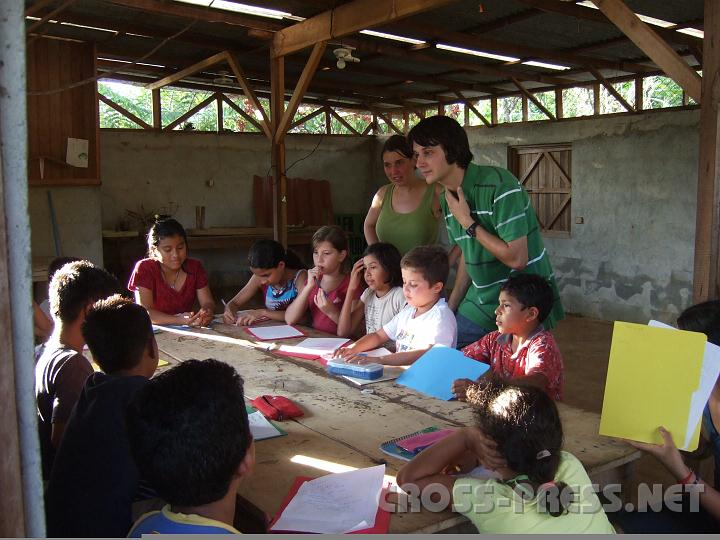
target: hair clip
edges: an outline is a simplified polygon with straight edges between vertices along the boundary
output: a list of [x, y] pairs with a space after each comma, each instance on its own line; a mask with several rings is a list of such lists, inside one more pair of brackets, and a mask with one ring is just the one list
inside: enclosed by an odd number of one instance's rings
[[536, 456], [536, 459], [539, 460], [550, 457], [551, 455], [550, 451], [546, 449], [539, 451]]

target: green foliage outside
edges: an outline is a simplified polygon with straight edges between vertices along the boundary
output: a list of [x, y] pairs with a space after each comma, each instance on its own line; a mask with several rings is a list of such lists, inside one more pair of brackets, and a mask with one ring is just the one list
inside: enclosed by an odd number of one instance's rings
[[[111, 81], [99, 81], [98, 91], [148, 124], [153, 125], [152, 92], [140, 85]], [[664, 76], [650, 76], [643, 79], [643, 109], [675, 107], [683, 105], [683, 90], [671, 79]], [[161, 88], [162, 126], [168, 125], [210, 96], [211, 92], [171, 87]], [[564, 118], [594, 115], [594, 88], [588, 87], [562, 89]], [[214, 99], [208, 105], [173, 129], [179, 130], [217, 131], [217, 103]], [[139, 125], [101, 101], [99, 107], [101, 128], [141, 129]], [[258, 132], [259, 128], [223, 101], [223, 130], [235, 132]], [[498, 123], [522, 121], [522, 98], [518, 96], [498, 97]], [[335, 108], [336, 112], [359, 133], [363, 133], [372, 120], [372, 114]], [[291, 129], [290, 133], [320, 134], [326, 131], [325, 114], [319, 114], [308, 121]], [[600, 86], [600, 114], [625, 112], [625, 108], [604, 87]], [[250, 117], [260, 122], [262, 117], [246, 96], [226, 94], [233, 103]], [[628, 81], [612, 84], [630, 105], [635, 106], [635, 81]], [[444, 105], [445, 114], [465, 124], [465, 103]], [[552, 113], [556, 111], [555, 90], [535, 93], [535, 97]], [[489, 120], [491, 116], [491, 101], [487, 97], [473, 102], [474, 107]], [[543, 120], [548, 118], [531, 100], [528, 105], [528, 120]], [[330, 117], [332, 134], [348, 134], [352, 133], [336, 117]], [[294, 118], [295, 122], [316, 110], [321, 106], [305, 104], [300, 106]], [[395, 133], [382, 119], [378, 118], [378, 134], [390, 134]], [[470, 109], [469, 126], [482, 125], [482, 121]], [[391, 117], [389, 110], [385, 115], [402, 131], [402, 116]], [[416, 113], [410, 113], [409, 120], [410, 128], [421, 119]], [[269, 101], [263, 97], [258, 99], [269, 117]], [[433, 115], [436, 109], [432, 106], [426, 112]]]

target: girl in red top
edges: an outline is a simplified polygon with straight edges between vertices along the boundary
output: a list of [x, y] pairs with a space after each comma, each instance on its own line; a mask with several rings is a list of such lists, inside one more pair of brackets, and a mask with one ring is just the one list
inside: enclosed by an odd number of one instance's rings
[[[350, 280], [348, 269], [348, 243], [346, 235], [339, 226], [324, 226], [317, 230], [312, 239], [314, 268], [308, 271], [307, 283], [285, 313], [286, 324], [297, 324], [309, 309], [314, 329], [337, 335], [339, 318]], [[355, 296], [355, 300], [363, 291], [359, 288]]]
[[[214, 318], [214, 302], [208, 283], [207, 275], [199, 260], [187, 258], [187, 239], [185, 231], [181, 224], [173, 218], [157, 221], [150, 229], [147, 236], [148, 250], [148, 258], [138, 261], [129, 280], [128, 289], [135, 293], [136, 302], [146, 308], [154, 324], [168, 324], [198, 326], [207, 326]], [[192, 311], [196, 297], [200, 306], [197, 312]]]

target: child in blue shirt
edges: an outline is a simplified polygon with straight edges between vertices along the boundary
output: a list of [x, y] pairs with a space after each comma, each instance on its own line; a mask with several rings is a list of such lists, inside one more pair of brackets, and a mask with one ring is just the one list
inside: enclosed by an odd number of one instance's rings
[[139, 537], [145, 534], [239, 534], [235, 525], [243, 516], [236, 516], [236, 494], [241, 481], [254, 469], [255, 451], [244, 401], [243, 380], [231, 366], [213, 359], [202, 360], [189, 360], [151, 380], [137, 395], [128, 410], [127, 421], [130, 446], [140, 471], [167, 503], [161, 510], [145, 514], [135, 524], [127, 536]]

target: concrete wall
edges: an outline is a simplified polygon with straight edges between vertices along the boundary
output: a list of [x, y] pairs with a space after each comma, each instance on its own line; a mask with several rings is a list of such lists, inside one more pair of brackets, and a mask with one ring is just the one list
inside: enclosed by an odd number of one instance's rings
[[[621, 116], [566, 121], [558, 123], [508, 124], [489, 129], [472, 127], [468, 132], [476, 163], [507, 166], [507, 146], [572, 142], [572, 173], [573, 185], [571, 238], [545, 238], [567, 311], [610, 320], [619, 319], [644, 323], [651, 317], [671, 323], [691, 301], [694, 246], [699, 132], [699, 110], [654, 112], [636, 116]], [[582, 217], [585, 224], [575, 224], [575, 217]]]
[[[187, 227], [195, 227], [195, 205], [206, 206], [205, 227], [253, 226], [255, 222], [252, 200], [252, 175], [267, 175], [270, 168], [270, 146], [265, 136], [248, 134], [172, 133], [135, 132], [103, 130], [101, 134], [102, 168], [102, 228], [113, 229], [126, 217], [126, 210], [139, 211], [141, 203], [146, 211], [157, 210], [171, 213]], [[368, 159], [374, 144], [372, 138], [333, 136], [289, 135], [286, 141], [286, 160], [289, 176], [330, 180], [334, 213], [364, 213], [369, 204], [368, 182], [372, 174], [372, 166]], [[222, 284], [236, 284], [246, 279], [245, 268], [246, 253], [234, 253], [226, 251], [201, 251], [193, 254], [201, 257], [211, 275], [211, 282]]]
[[42, 187], [29, 188], [29, 208], [31, 228], [31, 247], [33, 257], [51, 257], [56, 256], [47, 193], [48, 189], [52, 195], [59, 235], [62, 254], [66, 256], [75, 256], [87, 259], [98, 265], [103, 265], [103, 254], [101, 228], [101, 190], [99, 186], [90, 186], [86, 187], [58, 187], [50, 189]]

